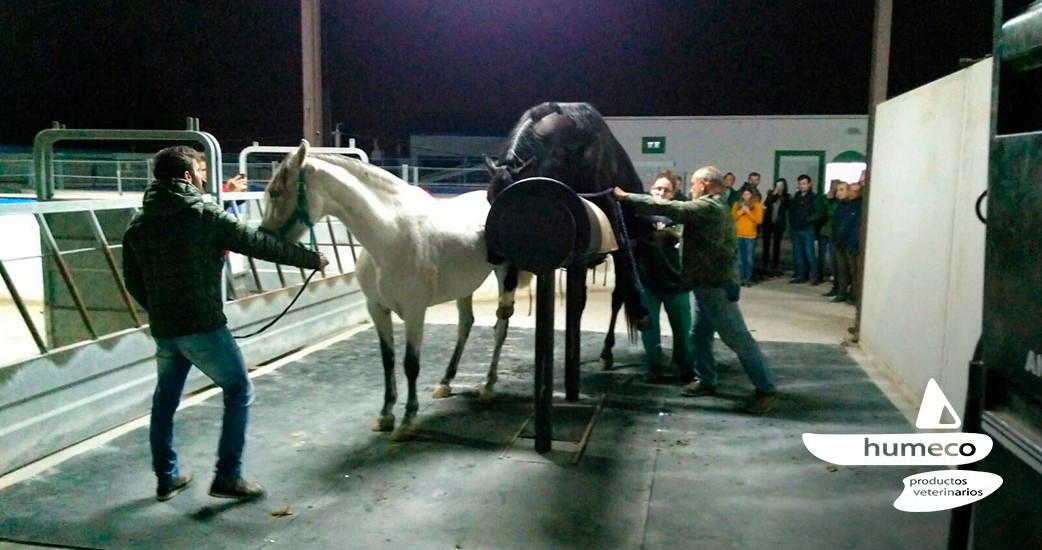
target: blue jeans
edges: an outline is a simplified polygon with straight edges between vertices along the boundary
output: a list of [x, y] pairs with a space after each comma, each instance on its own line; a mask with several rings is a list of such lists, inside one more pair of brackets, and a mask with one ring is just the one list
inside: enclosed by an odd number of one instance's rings
[[815, 246], [815, 233], [813, 229], [807, 229], [805, 230], [793, 230], [792, 232], [795, 277], [801, 279], [806, 279], [817, 280], [817, 266]]
[[737, 239], [738, 262], [740, 279], [742, 283], [747, 283], [751, 281], [753, 273], [754, 259], [754, 254], [756, 239], [752, 238], [738, 237]]
[[174, 414], [179, 404], [187, 375], [193, 364], [222, 388], [224, 396], [224, 410], [216, 470], [218, 476], [236, 479], [241, 477], [241, 465], [249, 407], [254, 400], [254, 388], [248, 376], [243, 357], [228, 328], [224, 327], [211, 332], [168, 338], [156, 338], [157, 385], [154, 392], [150, 425], [150, 443], [155, 474], [161, 482], [167, 482], [180, 475], [174, 446]]
[[651, 326], [640, 333], [650, 371], [660, 368], [666, 363], [661, 345], [660, 305], [664, 307], [670, 324], [673, 336], [673, 361], [677, 366], [682, 377], [693, 373], [693, 353], [690, 335], [692, 325], [691, 312], [690, 293], [686, 291], [672, 294], [655, 292], [645, 289], [644, 300], [651, 319]]
[[721, 340], [736, 353], [743, 368], [756, 389], [762, 392], [771, 393], [776, 392], [776, 384], [767, 359], [747, 328], [737, 302], [729, 299], [727, 291], [722, 287], [696, 287], [694, 291], [695, 303], [694, 323], [692, 337], [695, 353], [695, 375], [708, 386], [717, 386], [717, 371], [712, 349], [714, 332], [719, 333]]

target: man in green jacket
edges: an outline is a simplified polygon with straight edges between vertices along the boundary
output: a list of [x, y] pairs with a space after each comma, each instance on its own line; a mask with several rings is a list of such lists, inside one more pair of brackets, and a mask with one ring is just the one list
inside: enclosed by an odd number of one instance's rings
[[154, 180], [145, 191], [142, 210], [132, 219], [123, 237], [123, 272], [128, 290], [149, 314], [151, 334], [156, 343], [157, 384], [153, 397], [150, 432], [153, 467], [157, 480], [156, 500], [167, 501], [190, 485], [192, 476], [179, 470], [174, 444], [173, 416], [179, 404], [187, 374], [193, 364], [223, 389], [224, 409], [215, 475], [209, 494], [214, 497], [247, 500], [264, 497], [264, 489], [242, 477], [242, 458], [249, 407], [255, 396], [240, 350], [228, 329], [221, 294], [221, 276], [227, 250], [270, 261], [319, 270], [329, 263], [322, 255], [262, 234], [237, 221], [204, 193], [197, 151], [182, 145], [160, 150], [154, 158]]
[[734, 351], [755, 388], [754, 394], [743, 410], [755, 414], [764, 414], [773, 408], [777, 400], [777, 390], [768, 361], [747, 328], [737, 303], [740, 289], [737, 269], [735, 229], [729, 206], [720, 194], [724, 189], [723, 176], [717, 168], [709, 166], [696, 170], [691, 179], [691, 200], [686, 202], [664, 201], [643, 195], [630, 194], [617, 187], [613, 190], [616, 198], [631, 205], [638, 215], [663, 215], [685, 226], [682, 241], [682, 277], [695, 296], [695, 316], [692, 338], [694, 347], [696, 379], [683, 388], [682, 395], [693, 397], [716, 393], [717, 372], [712, 350], [714, 332], [719, 333], [722, 341]]

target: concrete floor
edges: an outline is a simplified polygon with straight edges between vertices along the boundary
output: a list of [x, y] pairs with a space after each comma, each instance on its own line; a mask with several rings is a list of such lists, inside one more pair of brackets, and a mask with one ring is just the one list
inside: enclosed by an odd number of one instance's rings
[[[889, 467], [837, 467], [819, 461], [803, 448], [801, 433], [888, 433], [915, 431], [908, 421], [918, 399], [904, 394], [856, 348], [842, 345], [855, 308], [819, 297], [825, 289], [775, 279], [742, 291], [742, 310], [779, 377], [782, 399], [773, 413], [753, 418], [736, 410], [752, 389], [733, 356], [719, 341], [715, 350], [721, 365], [721, 390], [717, 397], [682, 399], [677, 384], [647, 384], [641, 375], [641, 350], [627, 341], [620, 327], [616, 352], [617, 370], [602, 372], [596, 359], [607, 323], [608, 289], [592, 285], [583, 325], [583, 397], [578, 406], [555, 406], [555, 451], [538, 456], [522, 427], [531, 412], [533, 318], [527, 315], [528, 297], [522, 292], [502, 360], [497, 402], [491, 408], [478, 403], [474, 390], [483, 379], [491, 347], [495, 303], [476, 303], [477, 322], [451, 398], [434, 401], [429, 395], [449, 357], [455, 336], [453, 304], [430, 309], [420, 377], [420, 409], [415, 440], [399, 444], [369, 429], [380, 406], [383, 382], [375, 336], [368, 326], [255, 371], [258, 399], [252, 413], [245, 466], [247, 474], [268, 488], [267, 500], [239, 505], [206, 496], [220, 421], [221, 397], [214, 390], [188, 399], [176, 418], [182, 467], [195, 473], [196, 485], [165, 504], [154, 501], [145, 418], [55, 458], [0, 478], [0, 550], [31, 545], [76, 548], [414, 548], [535, 549], [560, 548], [681, 549], [944, 549], [949, 513], [909, 514], [892, 508], [905, 477], [921, 470]], [[572, 451], [593, 418], [588, 445], [580, 456]], [[563, 334], [557, 333], [557, 353], [563, 355]], [[554, 320], [563, 325], [563, 307]]]

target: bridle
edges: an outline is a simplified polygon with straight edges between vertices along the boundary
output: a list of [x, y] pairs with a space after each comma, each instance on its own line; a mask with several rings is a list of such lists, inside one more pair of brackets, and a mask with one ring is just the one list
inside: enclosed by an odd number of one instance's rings
[[[308, 216], [306, 186], [303, 174], [303, 166], [301, 166], [298, 176], [297, 202], [294, 211], [286, 222], [276, 231], [265, 228], [259, 228], [259, 232], [279, 238], [286, 234], [293, 225], [298, 222], [302, 223], [308, 228], [310, 235], [310, 248], [313, 252], [317, 250], [314, 228], [314, 224]], [[263, 332], [280, 320], [297, 301], [312, 278], [320, 269], [315, 269], [306, 278], [295, 296], [282, 312], [261, 328], [249, 334], [233, 336], [234, 339], [242, 339], [249, 338]], [[277, 198], [281, 192], [268, 192], [273, 198]]]
[[[300, 222], [308, 228], [310, 240], [310, 250], [316, 251], [316, 242], [314, 228], [314, 223], [309, 219], [306, 183], [303, 174], [303, 166], [302, 164], [298, 174], [297, 200], [294, 210], [286, 221], [275, 231], [265, 228], [261, 228], [260, 231], [267, 234], [278, 237], [284, 236], [296, 223]], [[277, 198], [281, 192], [268, 192], [273, 198]]]

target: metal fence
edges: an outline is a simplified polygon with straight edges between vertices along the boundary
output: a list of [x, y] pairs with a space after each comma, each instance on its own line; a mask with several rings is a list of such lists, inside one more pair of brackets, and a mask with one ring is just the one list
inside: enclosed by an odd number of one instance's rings
[[[8, 238], [0, 242], [0, 276], [5, 284], [0, 296], [0, 326], [4, 326], [0, 364], [15, 362], [62, 347], [147, 324], [147, 313], [137, 306], [127, 291], [122, 276], [121, 251], [123, 230], [140, 205], [141, 195], [118, 197], [109, 196], [102, 199], [42, 201], [23, 200], [0, 204], [0, 224]], [[303, 271], [230, 253], [226, 264], [225, 293], [230, 302], [269, 291], [301, 284], [307, 274]], [[322, 277], [353, 272], [359, 250], [351, 236], [339, 221], [327, 217], [316, 226], [317, 247], [331, 260]], [[226, 209], [249, 226], [257, 226], [263, 214], [262, 192], [225, 193]]]

